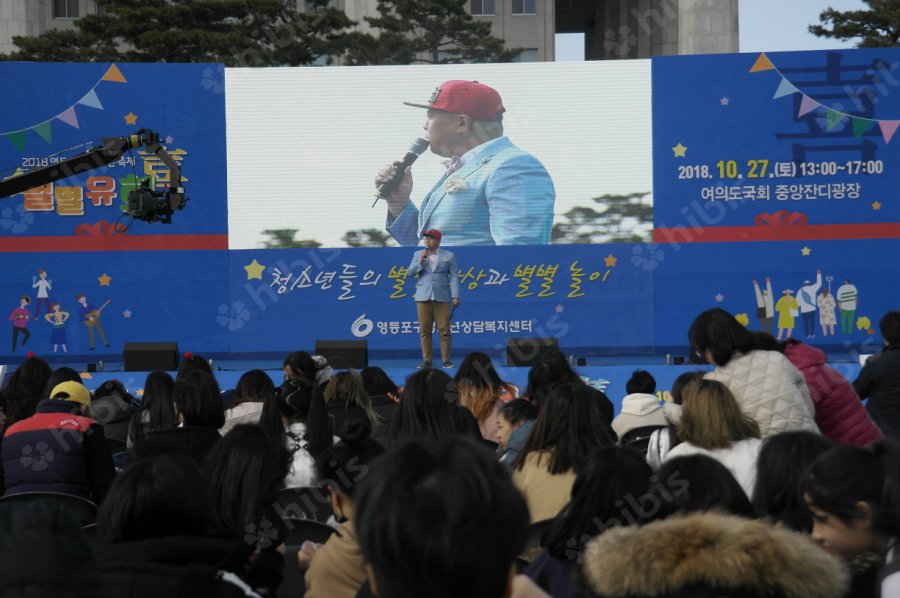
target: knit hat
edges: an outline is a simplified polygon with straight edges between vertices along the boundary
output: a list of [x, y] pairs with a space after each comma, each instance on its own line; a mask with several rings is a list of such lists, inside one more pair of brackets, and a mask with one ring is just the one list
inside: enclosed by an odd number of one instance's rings
[[[87, 388], [81, 383], [72, 381], [68, 381], [59, 384], [54, 387], [50, 394], [50, 398], [57, 398], [88, 406], [91, 404], [91, 397]], [[58, 397], [59, 394], [65, 394], [65, 397]]]

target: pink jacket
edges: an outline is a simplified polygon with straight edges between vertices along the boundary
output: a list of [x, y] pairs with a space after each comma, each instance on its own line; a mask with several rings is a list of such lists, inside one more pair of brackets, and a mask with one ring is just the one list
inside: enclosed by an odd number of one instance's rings
[[817, 348], [803, 344], [790, 344], [785, 347], [784, 354], [788, 359], [804, 376], [815, 407], [815, 420], [823, 434], [838, 444], [868, 445], [881, 438], [882, 433], [870, 418], [857, 394], [848, 380], [835, 370], [827, 365], [825, 354]]

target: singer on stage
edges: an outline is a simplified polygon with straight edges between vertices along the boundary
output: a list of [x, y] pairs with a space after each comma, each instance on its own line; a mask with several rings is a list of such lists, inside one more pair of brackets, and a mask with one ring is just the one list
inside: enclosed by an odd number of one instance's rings
[[[447, 171], [423, 198], [418, 208], [410, 199], [413, 186], [411, 170], [405, 167], [394, 191], [384, 195], [388, 208], [386, 229], [402, 246], [418, 245], [420, 231], [435, 228], [443, 231], [444, 243], [449, 246], [546, 244], [550, 243], [555, 196], [552, 180], [543, 165], [532, 155], [516, 147], [503, 133], [502, 117], [505, 109], [497, 91], [478, 82], [454, 80], [444, 83], [436, 89], [427, 104], [406, 104], [428, 110], [424, 129], [432, 152], [446, 159]], [[393, 180], [400, 165], [411, 163], [414, 158], [386, 165], [376, 176], [375, 183], [379, 187]]]
[[415, 297], [418, 314], [423, 362], [417, 367], [424, 368], [432, 368], [432, 332], [435, 321], [439, 330], [442, 365], [445, 369], [453, 367], [451, 359], [451, 300], [454, 308], [459, 305], [459, 288], [458, 267], [453, 252], [439, 248], [442, 238], [442, 232], [433, 228], [422, 232], [426, 248], [416, 252], [408, 270], [409, 277], [417, 278]]

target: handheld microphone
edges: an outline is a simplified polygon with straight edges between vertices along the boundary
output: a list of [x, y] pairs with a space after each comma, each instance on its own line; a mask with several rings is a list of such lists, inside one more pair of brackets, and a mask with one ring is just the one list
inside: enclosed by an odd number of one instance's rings
[[376, 198], [373, 207], [377, 202], [379, 198], [383, 198], [395, 191], [402, 181], [405, 172], [429, 146], [429, 141], [418, 137], [411, 145], [399, 164], [395, 168], [396, 171], [393, 179], [382, 184], [377, 189]]

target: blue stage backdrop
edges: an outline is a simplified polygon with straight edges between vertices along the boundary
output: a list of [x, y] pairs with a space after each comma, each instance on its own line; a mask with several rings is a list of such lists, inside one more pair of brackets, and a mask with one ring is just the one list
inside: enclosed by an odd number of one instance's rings
[[[582, 355], [610, 353], [687, 355], [687, 328], [698, 312], [721, 306], [751, 328], [784, 333], [834, 350], [874, 353], [879, 316], [894, 307], [898, 221], [898, 142], [893, 136], [900, 122], [900, 49], [675, 57], [652, 61], [652, 113], [635, 114], [634, 122], [653, 122], [652, 145], [645, 143], [645, 160], [653, 165], [653, 243], [571, 244], [453, 248], [461, 269], [462, 303], [454, 314], [454, 349], [500, 350], [511, 336], [555, 336], [567, 353]], [[110, 167], [87, 172], [48, 187], [0, 200], [0, 244], [4, 273], [0, 289], [9, 317], [7, 341], [0, 343], [0, 359], [16, 362], [30, 349], [41, 355], [119, 356], [126, 341], [178, 341], [180, 349], [220, 356], [277, 354], [314, 345], [316, 339], [366, 339], [373, 354], [417, 354], [419, 332], [412, 298], [415, 282], [406, 276], [413, 247], [251, 249], [249, 243], [228, 246], [228, 186], [239, 183], [245, 202], [275, 201], [264, 193], [253, 195], [253, 169], [244, 169], [230, 182], [226, 166], [226, 73], [220, 65], [64, 64], [0, 63], [2, 80], [17, 82], [0, 92], [0, 177], [40, 166], [58, 152], [99, 138], [127, 135], [144, 126], [161, 134], [169, 151], [182, 159], [188, 203], [170, 225], [136, 223], [123, 235], [112, 229], [130, 185], [149, 175], [157, 188], [168, 185], [167, 171], [137, 151]], [[283, 170], [284, 199], [293, 202], [278, 225], [303, 237], [304, 214], [322, 218], [322, 200], [291, 196], [292, 170]], [[339, 197], [332, 215], [336, 230], [319, 238], [340, 238], [343, 211], [371, 208], [371, 187]], [[332, 169], [332, 176], [341, 176], [329, 157], [312, 154], [294, 160], [298, 169]], [[228, 120], [227, 137], [232, 144], [257, 123]], [[528, 128], [525, 110], [511, 111], [510, 135]], [[583, 212], [566, 214], [569, 238], [577, 238]], [[571, 187], [547, 158], [549, 170], [560, 191]], [[97, 309], [104, 334], [83, 320]], [[437, 68], [426, 73], [426, 88], [443, 78]], [[487, 75], [509, 65], [479, 65]], [[309, 147], [316, 148], [315, 134], [330, 134], [324, 129], [310, 132]], [[12, 332], [23, 321], [32, 338]], [[598, 64], [578, 67], [586, 70], [611, 68]], [[357, 109], [352, 118], [371, 118]], [[277, 153], [279, 144], [259, 150]]]

